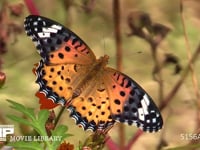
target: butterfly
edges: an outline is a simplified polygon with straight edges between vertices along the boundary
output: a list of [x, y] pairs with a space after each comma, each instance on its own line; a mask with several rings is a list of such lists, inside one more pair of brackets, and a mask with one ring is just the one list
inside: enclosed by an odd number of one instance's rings
[[34, 71], [36, 75], [36, 82], [39, 86], [39, 90], [36, 94], [40, 99], [42, 109], [43, 108], [52, 108], [58, 105], [66, 106], [70, 112], [70, 116], [75, 120], [76, 124], [81, 125], [84, 130], [90, 130], [94, 131], [99, 130], [103, 130], [111, 126], [117, 122], [124, 123], [131, 125], [135, 125], [144, 131], [151, 132], [155, 132], [161, 129], [163, 124], [162, 116], [152, 99], [144, 90], [141, 86], [128, 76], [112, 68], [106, 66], [109, 58], [107, 55], [101, 57], [97, 59], [92, 51], [84, 41], [69, 29], [58, 23], [42, 16], [31, 15], [25, 18], [24, 25], [25, 30], [28, 36], [30, 36], [35, 44], [41, 58], [40, 62], [35, 67]]

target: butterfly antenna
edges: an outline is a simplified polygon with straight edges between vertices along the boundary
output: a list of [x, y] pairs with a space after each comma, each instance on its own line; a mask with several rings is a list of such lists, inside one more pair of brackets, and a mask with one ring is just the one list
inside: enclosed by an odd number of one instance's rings
[[103, 48], [104, 54], [105, 56], [106, 44], [105, 39], [105, 35], [103, 35]]

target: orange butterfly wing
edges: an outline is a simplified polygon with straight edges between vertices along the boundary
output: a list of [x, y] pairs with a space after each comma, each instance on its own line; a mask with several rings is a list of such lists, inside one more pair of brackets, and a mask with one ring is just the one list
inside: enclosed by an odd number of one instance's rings
[[144, 131], [151, 132], [155, 132], [161, 129], [163, 124], [162, 117], [158, 109], [154, 103], [152, 99], [136, 82], [126, 75], [118, 71], [111, 68], [106, 68], [105, 79], [105, 84], [107, 88], [108, 94], [109, 92], [111, 110], [112, 118], [117, 121], [120, 122], [125, 123], [129, 125], [135, 125], [140, 128]]
[[78, 97], [74, 98], [71, 105], [69, 109], [71, 113], [70, 115], [76, 120], [76, 123], [81, 125], [85, 130], [88, 129], [95, 131], [95, 130], [104, 129], [108, 128], [108, 127], [113, 125], [115, 121], [113, 119], [111, 115], [110, 106], [110, 99], [107, 91], [103, 82], [95, 79], [91, 80], [88, 84], [92, 86], [89, 86], [85, 87], [83, 91]]
[[[66, 69], [69, 75], [74, 76], [72, 66], [74, 66], [69, 64], [76, 64], [88, 65], [92, 63], [96, 60], [95, 56], [88, 46], [79, 38], [72, 32], [61, 25], [55, 22], [44, 17], [31, 15], [25, 19], [24, 25], [27, 35], [31, 37], [37, 48], [40, 55], [41, 55], [42, 59], [39, 64], [35, 67], [34, 71], [37, 77], [36, 84], [37, 82], [40, 86], [39, 94], [35, 94], [41, 99], [43, 99], [42, 102], [44, 101], [44, 97], [45, 96], [41, 97], [42, 92], [46, 96], [47, 100], [51, 99], [54, 103], [58, 103], [65, 104], [66, 100], [58, 96], [62, 93], [60, 92], [57, 93], [52, 91], [52, 86], [48, 86], [53, 83], [49, 83], [54, 80], [59, 83], [63, 82], [63, 76], [58, 77], [58, 73], [59, 75], [63, 74], [62, 67], [63, 65], [65, 68], [64, 72]], [[68, 99], [71, 92], [69, 91], [67, 96], [64, 97]], [[46, 103], [41, 105], [45, 108]], [[54, 72], [50, 72], [55, 69], [56, 75]], [[68, 79], [66, 75], [65, 81]], [[61, 67], [60, 64], [63, 64]], [[68, 64], [66, 67], [65, 64]], [[53, 77], [51, 77], [53, 73]], [[55, 87], [58, 88], [60, 87]], [[48, 85], [47, 84], [48, 81]]]

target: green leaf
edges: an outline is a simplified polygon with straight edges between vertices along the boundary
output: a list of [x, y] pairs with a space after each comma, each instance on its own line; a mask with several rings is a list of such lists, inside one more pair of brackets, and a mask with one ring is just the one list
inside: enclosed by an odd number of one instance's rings
[[25, 113], [27, 117], [28, 116], [33, 122], [36, 118], [35, 117], [34, 109], [32, 108], [26, 108], [24, 112], [24, 115]]
[[63, 140], [67, 137], [72, 136], [74, 135], [66, 133], [68, 131], [68, 127], [63, 125], [59, 125], [57, 128], [52, 131], [52, 136], [62, 136], [62, 140]]
[[39, 124], [44, 126], [49, 116], [49, 111], [47, 110], [40, 110], [38, 114], [38, 122]]
[[41, 144], [37, 142], [31, 141], [31, 142], [17, 141], [19, 142], [14, 142], [7, 144], [10, 146], [12, 146], [18, 150], [42, 150], [43, 149]]
[[11, 100], [6, 100], [12, 105], [10, 107], [22, 113], [32, 120], [34, 120], [35, 119], [34, 110], [33, 108], [27, 108], [21, 104], [15, 102]]
[[33, 125], [35, 130], [41, 135], [43, 136], [47, 136], [46, 129], [45, 128], [45, 124], [47, 120], [49, 115], [49, 111], [47, 110], [41, 110], [38, 112], [38, 116], [36, 117], [37, 119], [33, 121]]
[[68, 131], [68, 127], [63, 125], [59, 125], [57, 128], [52, 131], [52, 137], [60, 137], [60, 140], [54, 140], [54, 143], [53, 141], [52, 145], [54, 149], [58, 148], [58, 147], [61, 143], [66, 137], [72, 136], [72, 134], [67, 134], [66, 132]]
[[63, 125], [60, 125], [52, 131], [52, 136], [56, 136], [60, 135], [65, 134], [66, 131], [67, 133], [68, 127]]
[[21, 104], [17, 103], [11, 100], [6, 100], [11, 104], [12, 104], [10, 107], [17, 110], [21, 112], [21, 110], [24, 110], [26, 108]]
[[8, 118], [14, 121], [27, 125], [32, 126], [32, 124], [27, 120], [20, 117], [18, 117], [14, 115], [7, 115]]

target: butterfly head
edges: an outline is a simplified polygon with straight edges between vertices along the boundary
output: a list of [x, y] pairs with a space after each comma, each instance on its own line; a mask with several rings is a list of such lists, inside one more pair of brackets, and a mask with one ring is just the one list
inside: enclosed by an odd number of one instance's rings
[[102, 66], [106, 66], [108, 64], [109, 56], [107, 55], [105, 55], [101, 57], [96, 61], [100, 61], [99, 62]]

